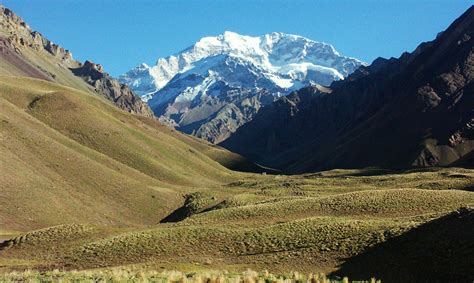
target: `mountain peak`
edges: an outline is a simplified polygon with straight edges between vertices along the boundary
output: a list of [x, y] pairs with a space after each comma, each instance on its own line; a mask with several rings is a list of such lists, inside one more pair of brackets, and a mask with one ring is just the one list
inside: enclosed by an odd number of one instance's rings
[[326, 52], [334, 54], [338, 56], [340, 55], [332, 45], [322, 42], [312, 40], [299, 35], [289, 34], [281, 32], [273, 32], [258, 36], [243, 35], [232, 31], [224, 31], [223, 33], [217, 36], [207, 36], [202, 38], [194, 45], [188, 48], [189, 49], [199, 50], [199, 49], [232, 54], [237, 55], [240, 53], [244, 53], [240, 55], [248, 56], [249, 51], [258, 54], [265, 52], [271, 52], [274, 47], [276, 47], [287, 44], [291, 44], [295, 47], [301, 49], [307, 47], [312, 47], [316, 46], [322, 49], [326, 49]]
[[315, 41], [296, 35], [274, 32], [258, 36], [243, 35], [230, 31], [226, 31], [219, 35], [203, 37], [187, 49], [168, 57], [158, 59], [156, 65], [151, 67], [140, 65], [120, 77], [121, 81], [127, 84], [145, 100], [149, 103], [156, 115], [175, 122], [180, 130], [214, 142], [219, 142], [226, 138], [240, 126], [250, 120], [260, 108], [276, 99], [302, 87], [318, 84], [327, 86], [336, 80], [342, 80], [364, 63], [356, 59], [340, 55], [332, 45]]
[[[364, 63], [356, 59], [343, 56], [331, 45], [326, 43], [315, 41], [301, 36], [279, 32], [274, 32], [258, 36], [242, 35], [232, 31], [225, 31], [221, 34], [216, 36], [207, 36], [200, 39], [193, 45], [171, 56], [164, 58], [159, 58], [155, 66], [149, 67], [145, 64], [140, 65], [127, 73], [121, 76], [122, 82], [129, 84], [138, 94], [145, 98], [149, 98], [151, 93], [158, 91], [166, 85], [176, 75], [194, 68], [200, 61], [205, 60], [211, 63], [209, 59], [221, 55], [229, 56], [254, 68], [269, 74], [273, 73], [271, 79], [281, 82], [279, 85], [285, 88], [298, 87], [303, 86], [294, 82], [288, 82], [288, 80], [308, 80], [303, 85], [314, 83], [328, 85], [334, 80], [342, 80]], [[321, 73], [329, 75], [321, 77]], [[145, 81], [148, 85], [144, 86]]]
[[242, 35], [236, 32], [230, 31], [224, 31], [223, 34], [222, 34], [217, 37], [234, 37], [236, 36], [241, 37]]

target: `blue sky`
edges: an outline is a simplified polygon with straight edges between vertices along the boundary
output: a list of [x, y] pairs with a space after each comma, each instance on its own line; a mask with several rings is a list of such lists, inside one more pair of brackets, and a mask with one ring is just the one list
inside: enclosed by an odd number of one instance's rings
[[397, 57], [404, 51], [412, 51], [420, 42], [433, 39], [439, 31], [443, 30], [472, 4], [472, 1], [454, 0], [406, 0], [390, 1], [386, 0], [346, 1], [273, 0], [259, 1], [239, 0], [190, 0], [186, 1], [174, 0], [161, 1], [143, 0], [0, 0], [2, 4], [12, 9], [29, 23], [32, 28], [39, 31], [53, 41], [72, 51], [75, 58], [82, 60], [88, 59], [101, 64], [113, 75], [117, 76], [142, 62], [154, 64], [157, 58], [173, 54], [191, 45], [201, 37], [220, 34], [227, 30], [249, 35], [259, 35], [275, 31], [297, 34], [319, 41], [331, 43], [340, 53], [370, 62], [378, 56], [387, 57], [393, 56]]

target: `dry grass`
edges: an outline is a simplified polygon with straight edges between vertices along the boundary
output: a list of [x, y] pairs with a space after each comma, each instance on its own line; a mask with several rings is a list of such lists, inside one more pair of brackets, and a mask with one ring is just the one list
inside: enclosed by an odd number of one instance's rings
[[293, 272], [286, 274], [273, 274], [266, 271], [258, 272], [249, 270], [239, 273], [223, 271], [213, 271], [186, 273], [175, 271], [165, 271], [135, 270], [129, 269], [117, 268], [115, 269], [110, 269], [83, 271], [61, 271], [57, 269], [46, 272], [40, 272], [29, 270], [21, 272], [13, 272], [0, 274], [0, 282], [144, 282], [165, 282], [214, 283], [235, 282], [250, 283], [261, 282], [284, 283], [300, 282], [323, 283], [331, 283], [368, 282], [379, 283], [380, 281], [373, 278], [366, 281], [350, 281], [347, 277], [341, 278], [328, 278], [324, 273], [319, 273], [301, 274], [297, 272]]

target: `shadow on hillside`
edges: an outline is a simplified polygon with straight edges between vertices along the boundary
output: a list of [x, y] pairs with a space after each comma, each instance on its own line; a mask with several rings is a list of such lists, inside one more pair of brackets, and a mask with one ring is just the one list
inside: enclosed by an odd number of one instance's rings
[[222, 202], [197, 210], [193, 209], [190, 205], [190, 201], [188, 200], [193, 199], [188, 195], [186, 200], [182, 206], [176, 209], [168, 215], [161, 220], [160, 219], [160, 223], [164, 223], [177, 222], [182, 221], [191, 216], [198, 213], [202, 213], [210, 211], [218, 208], [222, 203]]
[[457, 211], [429, 222], [411, 230], [406, 233], [379, 244], [362, 253], [347, 260], [333, 275], [346, 276], [354, 280], [360, 280], [375, 277], [383, 282], [473, 282], [474, 278], [474, 208], [462, 208]]
[[472, 192], [474, 192], [474, 185], [469, 185], [465, 186], [459, 189], [462, 190]]
[[177, 222], [181, 221], [187, 218], [190, 214], [189, 208], [183, 205], [175, 210], [160, 221], [160, 223], [164, 223]]
[[378, 168], [372, 168], [350, 169], [335, 169], [329, 170], [313, 173], [306, 174], [307, 177], [329, 178], [342, 177], [342, 178], [347, 177], [365, 177], [380, 176], [390, 174], [400, 174], [400, 175], [408, 173], [417, 172], [422, 172], [435, 171], [440, 170], [435, 168], [411, 169], [400, 169]]
[[[323, 171], [319, 172], [306, 174], [307, 177], [323, 177], [327, 178], [340, 177], [367, 177], [387, 175], [403, 175], [413, 173], [437, 172], [450, 167], [430, 167], [396, 168], [386, 168], [368, 167], [370, 168], [354, 169], [337, 169], [335, 173], [334, 170]], [[453, 178], [469, 178], [468, 176], [461, 174], [451, 174], [447, 173], [444, 177]], [[459, 167], [462, 168], [470, 168], [468, 167]]]
[[10, 239], [0, 239], [0, 252], [12, 246], [14, 241], [13, 238], [8, 238]]
[[397, 175], [402, 175], [412, 173], [435, 172], [442, 170], [444, 168], [438, 167], [424, 167], [422, 168], [400, 168], [396, 169], [374, 168], [370, 168], [360, 169], [359, 172], [348, 173], [343, 176], [363, 177], [366, 176], [368, 177], [373, 176], [388, 175], [386, 174]]
[[267, 167], [262, 166], [256, 163], [254, 163], [244, 158], [242, 160], [219, 162], [220, 164], [229, 169], [235, 171], [251, 173], [267, 174], [272, 175], [279, 175], [284, 174], [282, 171], [275, 169]]

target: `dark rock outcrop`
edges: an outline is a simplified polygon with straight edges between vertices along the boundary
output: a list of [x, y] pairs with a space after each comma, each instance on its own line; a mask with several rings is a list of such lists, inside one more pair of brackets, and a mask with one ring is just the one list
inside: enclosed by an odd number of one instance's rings
[[113, 101], [116, 106], [129, 112], [146, 116], [153, 117], [153, 113], [146, 103], [144, 102], [131, 91], [128, 86], [120, 83], [105, 72], [102, 66], [89, 61], [86, 61], [83, 65], [77, 68], [71, 68], [71, 71], [77, 76], [83, 79], [87, 83], [93, 87], [96, 92], [101, 94], [111, 101]]

